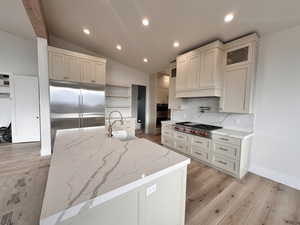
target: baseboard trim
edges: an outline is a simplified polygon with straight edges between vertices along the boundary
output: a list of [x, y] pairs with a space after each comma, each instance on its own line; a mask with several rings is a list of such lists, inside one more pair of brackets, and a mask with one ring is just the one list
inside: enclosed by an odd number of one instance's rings
[[276, 172], [276, 171], [261, 167], [256, 165], [252, 165], [249, 170], [251, 172], [260, 176], [270, 179], [279, 183], [284, 184], [293, 188], [300, 190], [300, 178], [299, 178], [292, 176], [288, 176], [288, 175]]

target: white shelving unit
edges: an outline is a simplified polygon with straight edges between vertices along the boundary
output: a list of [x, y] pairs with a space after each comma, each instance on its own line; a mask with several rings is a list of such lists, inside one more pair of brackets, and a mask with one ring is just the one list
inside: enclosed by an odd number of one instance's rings
[[131, 117], [131, 109], [132, 105], [131, 100], [131, 86], [123, 86], [119, 85], [107, 84], [106, 87], [106, 116], [108, 116], [111, 111], [120, 111], [124, 117]]
[[9, 75], [5, 74], [0, 74], [0, 98], [10, 98], [10, 79]]

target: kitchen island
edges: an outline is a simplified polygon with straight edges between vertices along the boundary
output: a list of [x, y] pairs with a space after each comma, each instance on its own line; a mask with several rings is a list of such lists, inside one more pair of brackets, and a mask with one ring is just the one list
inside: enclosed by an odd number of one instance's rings
[[128, 141], [123, 141], [105, 136], [105, 127], [96, 127], [94, 128], [83, 128], [58, 131], [56, 138], [43, 205], [40, 225], [72, 225], [78, 224], [92, 225], [96, 224], [111, 225], [117, 224], [140, 225], [184, 225], [184, 220], [186, 185], [186, 169], [191, 160], [168, 149], [144, 139], [136, 139]]

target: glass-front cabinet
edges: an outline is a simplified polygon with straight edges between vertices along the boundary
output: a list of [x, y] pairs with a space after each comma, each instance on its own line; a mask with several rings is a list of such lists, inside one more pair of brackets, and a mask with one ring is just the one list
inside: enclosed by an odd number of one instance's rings
[[244, 47], [227, 52], [226, 63], [226, 65], [230, 65], [238, 63], [247, 62], [248, 60], [249, 50], [249, 46], [245, 46], [247, 47]]

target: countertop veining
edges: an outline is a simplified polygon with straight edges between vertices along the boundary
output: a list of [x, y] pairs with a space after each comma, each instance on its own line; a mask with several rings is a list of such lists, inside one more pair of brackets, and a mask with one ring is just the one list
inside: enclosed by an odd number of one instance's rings
[[102, 201], [118, 194], [118, 192], [125, 192], [151, 178], [162, 175], [162, 171], [169, 172], [173, 169], [185, 166], [190, 163], [189, 159], [164, 147], [144, 139], [137, 139], [124, 142], [117, 139], [106, 137], [103, 126], [93, 128], [83, 128], [58, 131], [54, 148], [45, 195], [41, 216], [42, 224], [56, 224], [56, 222], [79, 212], [82, 207], [90, 207]]

